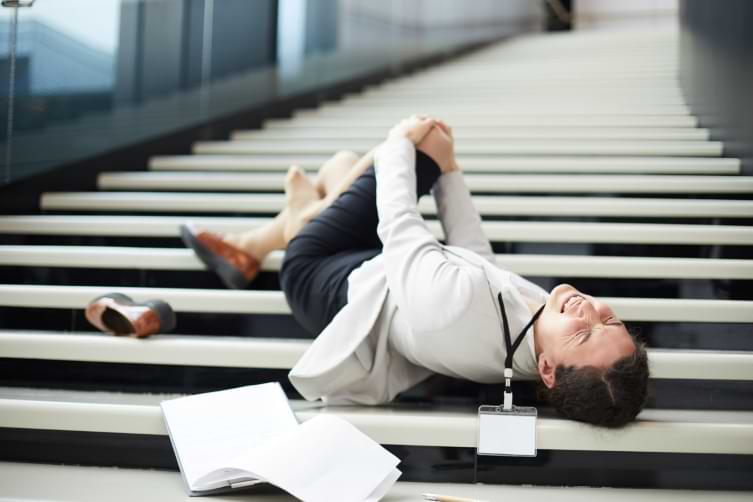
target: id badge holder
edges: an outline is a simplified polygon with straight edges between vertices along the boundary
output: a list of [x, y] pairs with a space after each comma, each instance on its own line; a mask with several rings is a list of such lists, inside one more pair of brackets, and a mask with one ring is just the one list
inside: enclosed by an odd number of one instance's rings
[[478, 424], [477, 455], [486, 456], [510, 456], [533, 457], [537, 456], [536, 437], [536, 429], [537, 409], [533, 407], [523, 407], [513, 406], [508, 410], [496, 405], [481, 405], [478, 410], [479, 417]]

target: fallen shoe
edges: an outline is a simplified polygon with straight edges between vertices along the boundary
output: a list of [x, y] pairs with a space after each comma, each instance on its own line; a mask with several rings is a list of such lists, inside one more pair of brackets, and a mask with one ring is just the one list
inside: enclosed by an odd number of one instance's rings
[[85, 311], [86, 319], [100, 331], [117, 335], [131, 335], [141, 338], [160, 332], [169, 332], [175, 327], [176, 320], [174, 312], [168, 303], [160, 300], [151, 300], [141, 303], [136, 302], [126, 295], [118, 293], [110, 293], [92, 300], [88, 305]]
[[236, 247], [225, 242], [219, 235], [206, 231], [200, 231], [189, 224], [184, 224], [180, 226], [181, 238], [187, 247], [191, 248], [208, 269], [216, 273], [227, 287], [233, 289], [244, 289], [258, 274], [260, 267], [259, 261], [249, 254]]

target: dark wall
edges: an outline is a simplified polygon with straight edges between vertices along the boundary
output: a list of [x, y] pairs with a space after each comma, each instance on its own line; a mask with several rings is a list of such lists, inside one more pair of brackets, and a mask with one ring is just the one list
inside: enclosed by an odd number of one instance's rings
[[323, 52], [335, 49], [337, 46], [339, 7], [338, 0], [319, 0], [316, 2], [309, 2], [306, 4], [305, 33], [305, 55]]
[[[192, 88], [200, 84], [203, 78], [215, 79], [274, 64], [276, 56], [277, 0], [225, 0], [208, 3], [204, 0], [139, 0], [122, 3], [117, 60], [116, 99], [117, 103], [134, 103]], [[205, 16], [209, 16], [210, 21], [205, 23]]]
[[711, 128], [714, 138], [724, 141], [726, 155], [742, 159], [745, 174], [753, 174], [753, 0], [726, 0], [717, 2], [705, 0], [682, 0], [680, 6], [681, 39], [680, 46], [680, 69], [681, 83], [692, 109], [701, 122], [701, 126]]

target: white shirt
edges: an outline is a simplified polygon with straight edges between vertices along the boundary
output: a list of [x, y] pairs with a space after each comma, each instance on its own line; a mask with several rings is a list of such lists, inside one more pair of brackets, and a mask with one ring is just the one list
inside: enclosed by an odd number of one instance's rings
[[[435, 372], [484, 383], [502, 382], [506, 351], [496, 294], [502, 292], [512, 337], [516, 337], [531, 317], [529, 305], [546, 302], [547, 293], [536, 285], [495, 265], [491, 245], [481, 230], [481, 221], [460, 172], [447, 173], [440, 177], [433, 190], [447, 245], [438, 242], [419, 213], [417, 206], [414, 144], [404, 138], [395, 138], [384, 143], [376, 150], [375, 165], [377, 184], [378, 233], [383, 245], [382, 253], [353, 271], [349, 277], [348, 303], [317, 338], [289, 374], [290, 381], [307, 400], [321, 398], [330, 403], [382, 404]], [[536, 377], [537, 371], [532, 332], [515, 354], [512, 366], [516, 376]]]
[[[389, 341], [396, 351], [402, 355], [412, 363], [443, 375], [484, 383], [504, 383], [504, 368], [506, 353], [503, 329], [500, 320], [497, 333], [481, 334], [477, 332], [458, 332], [457, 351], [445, 350], [449, 347], [441, 347], [437, 350], [436, 340], [412, 332], [409, 324], [402, 314], [401, 309], [397, 305], [389, 329]], [[538, 373], [533, 331], [532, 327], [527, 333], [523, 342], [514, 353], [514, 367], [518, 376], [532, 377]], [[536, 285], [518, 276], [513, 276], [513, 282], [529, 305], [545, 304], [547, 294]], [[510, 332], [510, 336], [513, 343], [520, 332]], [[529, 319], [534, 314], [530, 312]]]

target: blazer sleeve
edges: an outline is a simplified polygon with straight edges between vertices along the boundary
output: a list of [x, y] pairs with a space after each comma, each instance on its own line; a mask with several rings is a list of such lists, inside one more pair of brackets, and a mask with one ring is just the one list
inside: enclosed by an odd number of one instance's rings
[[433, 188], [433, 193], [437, 208], [437, 213], [445, 234], [447, 244], [471, 250], [478, 254], [493, 264], [497, 263], [489, 240], [483, 232], [481, 224], [481, 219], [472, 201], [469, 189], [465, 183], [462, 171], [454, 171], [441, 176]]
[[466, 310], [472, 300], [474, 279], [470, 267], [463, 267], [448, 259], [442, 246], [434, 236], [419, 213], [417, 206], [415, 160], [415, 148], [412, 142], [404, 138], [393, 138], [384, 143], [377, 149], [375, 157], [375, 168], [377, 183], [378, 234], [383, 244], [383, 258], [389, 291], [414, 331], [430, 331], [441, 329], [457, 320]]

